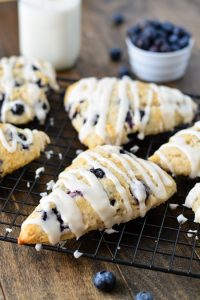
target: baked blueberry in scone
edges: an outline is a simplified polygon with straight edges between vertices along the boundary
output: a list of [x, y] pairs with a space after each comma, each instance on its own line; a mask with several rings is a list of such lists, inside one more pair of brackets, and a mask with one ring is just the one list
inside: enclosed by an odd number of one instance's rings
[[89, 78], [83, 79], [71, 85], [66, 91], [64, 103], [67, 111], [74, 127], [79, 133], [79, 138], [82, 143], [91, 148], [97, 145], [109, 144], [120, 145], [127, 143], [129, 134], [136, 133], [141, 140], [147, 135], [153, 135], [174, 129], [175, 126], [191, 122], [194, 117], [197, 107], [190, 97], [183, 94], [179, 90], [163, 86], [135, 81], [126, 76], [121, 79], [113, 78], [104, 78], [99, 80], [95, 78]]
[[181, 175], [188, 176], [192, 178], [200, 177], [200, 121], [195, 123], [192, 127], [179, 131], [169, 139], [167, 143], [162, 145], [149, 159], [154, 162], [160, 166], [165, 170], [175, 175]]
[[121, 152], [121, 147], [104, 145], [81, 153], [72, 163], [72, 165], [65, 169], [60, 175], [50, 194], [42, 198], [39, 204], [31, 215], [26, 219], [22, 225], [21, 232], [18, 240], [19, 244], [23, 244], [48, 243], [55, 244], [61, 240], [77, 238], [92, 230], [101, 230], [106, 228], [110, 229], [113, 225], [127, 222], [138, 217], [143, 217], [147, 211], [167, 201], [176, 191], [176, 184], [172, 178], [164, 171], [154, 163], [138, 158], [132, 154], [127, 152]]
[[20, 56], [16, 57], [15, 55], [11, 57], [3, 57], [0, 61], [0, 86], [4, 87], [4, 85], [8, 83], [13, 87], [22, 85], [28, 82], [37, 84], [41, 88], [46, 90], [50, 88], [56, 90], [58, 89], [58, 85], [56, 81], [56, 74], [52, 66], [49, 62], [33, 58], [28, 58]]
[[20, 124], [25, 124], [35, 119], [39, 121], [40, 124], [43, 124], [49, 111], [50, 107], [44, 90], [35, 84], [31, 83], [27, 83], [21, 86], [16, 87], [2, 91], [0, 87], [0, 118], [1, 122], [5, 123]]
[[44, 132], [36, 130], [25, 129], [21, 129], [9, 124], [0, 124], [0, 177], [2, 177], [9, 173], [11, 173], [21, 167], [29, 163], [33, 160], [40, 156], [40, 152], [44, 151], [46, 145], [50, 143], [50, 139]]

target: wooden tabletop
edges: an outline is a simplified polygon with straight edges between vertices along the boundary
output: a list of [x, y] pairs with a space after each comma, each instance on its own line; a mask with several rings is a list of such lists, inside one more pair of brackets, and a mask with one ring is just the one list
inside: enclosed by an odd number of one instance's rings
[[[90, 260], [82, 257], [77, 260], [70, 255], [52, 252], [44, 250], [38, 253], [34, 248], [23, 247], [0, 241], [0, 300], [5, 299], [38, 299], [79, 299], [83, 300], [102, 299], [132, 299], [139, 290], [151, 290], [155, 299], [199, 299], [199, 280], [175, 275], [102, 262]], [[192, 58], [186, 76], [177, 82], [172, 84], [186, 91], [200, 92], [199, 82], [200, 58], [200, 38], [199, 34], [200, 22], [199, 14], [200, 8], [200, 2], [196, 0], [170, 0], [166, 1], [158, 0], [142, 0], [138, 1], [128, 0], [83, 0], [83, 42], [81, 56], [74, 69], [65, 73], [71, 76], [101, 76], [116, 75], [119, 64], [109, 62], [108, 49], [114, 46], [121, 46], [124, 50], [122, 63], [128, 64], [124, 38], [127, 27], [142, 18], [158, 18], [175, 22], [183, 25], [193, 33], [196, 42]], [[6, 56], [18, 54], [17, 11], [15, 2], [11, 3], [0, 3], [0, 56]], [[91, 279], [94, 273], [102, 269], [106, 269], [114, 272], [117, 278], [117, 287], [112, 294], [103, 294], [95, 289]], [[114, 11], [120, 11], [126, 16], [126, 23], [119, 28], [114, 28], [111, 24], [111, 16]]]

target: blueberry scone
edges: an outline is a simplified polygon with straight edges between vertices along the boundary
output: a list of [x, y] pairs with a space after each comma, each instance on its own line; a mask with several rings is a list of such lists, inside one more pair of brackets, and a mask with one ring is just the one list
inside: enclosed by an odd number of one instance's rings
[[1, 122], [6, 123], [6, 122], [14, 124], [25, 124], [35, 119], [36, 119], [42, 124], [43, 124], [49, 111], [50, 107], [44, 90], [35, 84], [31, 83], [27, 83], [19, 87], [15, 87], [6, 92], [2, 92], [0, 87], [0, 118]]
[[199, 223], [200, 223], [200, 183], [196, 183], [196, 185], [191, 189], [186, 198], [185, 202], [185, 206], [192, 209], [195, 215], [194, 222]]
[[171, 177], [154, 163], [140, 159], [130, 153], [126, 152], [117, 146], [111, 146], [103, 145], [81, 153], [73, 162], [72, 165], [65, 169], [59, 176], [58, 180], [50, 194], [42, 198], [39, 205], [30, 216], [26, 219], [22, 225], [21, 232], [18, 240], [19, 244], [49, 243], [55, 244], [61, 240], [70, 239], [75, 237], [78, 238], [88, 232], [94, 230], [110, 229], [113, 225], [123, 223], [141, 216], [142, 218], [148, 210], [155, 207], [169, 199], [176, 192], [176, 184]]
[[46, 145], [50, 143], [50, 139], [44, 132], [36, 130], [24, 129], [20, 129], [12, 125], [8, 124], [2, 124], [1, 122], [0, 127], [0, 177], [2, 177], [9, 173], [11, 173], [15, 170], [29, 163], [33, 160], [40, 156], [40, 152], [44, 150]]
[[162, 145], [149, 159], [154, 162], [160, 166], [165, 170], [170, 172], [175, 175], [181, 175], [188, 176], [191, 178], [200, 177], [200, 121], [195, 123], [193, 127], [179, 131], [169, 139], [168, 143]]
[[120, 145], [127, 143], [129, 140], [129, 134], [136, 133], [141, 140], [147, 135], [156, 134], [174, 129], [174, 127], [180, 124], [189, 123], [193, 118], [196, 111], [197, 107], [190, 97], [183, 94], [179, 90], [153, 84], [149, 84], [131, 80], [128, 76], [121, 79], [113, 78], [104, 78], [99, 80], [95, 78], [87, 78], [75, 83], [68, 88], [65, 95], [65, 106], [74, 127], [79, 133], [79, 138], [82, 143], [91, 148], [97, 145], [109, 144]]
[[13, 56], [11, 57], [5, 57], [0, 60], [0, 86], [4, 88], [5, 84], [9, 83], [12, 87], [22, 85], [28, 82], [34, 83], [38, 85], [38, 86], [47, 90], [49, 88], [57, 90], [58, 86], [56, 80], [56, 74], [51, 64], [48, 62], [37, 59], [31, 58], [26, 58], [21, 56], [17, 57]]

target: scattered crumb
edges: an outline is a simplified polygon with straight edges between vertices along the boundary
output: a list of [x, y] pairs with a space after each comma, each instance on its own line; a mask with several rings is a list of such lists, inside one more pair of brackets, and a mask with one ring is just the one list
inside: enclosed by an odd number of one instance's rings
[[45, 151], [45, 155], [48, 160], [51, 159], [52, 155], [53, 157], [54, 151], [52, 150], [48, 150], [50, 151]]
[[108, 229], [105, 229], [105, 232], [108, 234], [117, 233], [119, 231], [117, 231], [112, 228]]
[[61, 161], [63, 157], [62, 153], [58, 153], [58, 156]]
[[36, 244], [35, 247], [36, 251], [41, 251], [42, 247], [42, 244]]
[[50, 126], [54, 126], [54, 118], [52, 116], [49, 120], [50, 124]]
[[176, 208], [180, 205], [176, 204], [169, 204], [170, 211], [171, 210], [173, 210], [178, 209]]
[[188, 219], [187, 218], [182, 215], [184, 214], [180, 214], [179, 216], [178, 214], [177, 220], [180, 224], [184, 224]]
[[119, 250], [122, 248], [119, 246], [116, 248]]
[[44, 173], [45, 169], [44, 167], [42, 167], [38, 168], [35, 172], [35, 179], [39, 178], [42, 173]]
[[47, 184], [46, 182], [47, 190], [47, 191], [52, 190], [55, 184], [55, 181], [54, 180], [50, 180]]
[[31, 185], [29, 181], [27, 183], [27, 188], [30, 188]]
[[192, 235], [195, 235], [197, 232], [197, 230], [190, 230], [192, 229], [188, 230], [187, 236], [190, 238], [194, 236]]
[[47, 192], [44, 192], [40, 193], [40, 196], [43, 197], [47, 196]]
[[135, 153], [139, 150], [139, 146], [138, 145], [134, 145], [134, 146], [130, 148], [130, 152]]
[[78, 155], [84, 151], [81, 149], [77, 149], [76, 151], [76, 155]]
[[12, 229], [10, 228], [6, 228], [5, 231], [9, 233], [13, 232], [12, 231]]
[[82, 253], [77, 250], [75, 250], [73, 254], [76, 259], [77, 259], [83, 255], [83, 253]]

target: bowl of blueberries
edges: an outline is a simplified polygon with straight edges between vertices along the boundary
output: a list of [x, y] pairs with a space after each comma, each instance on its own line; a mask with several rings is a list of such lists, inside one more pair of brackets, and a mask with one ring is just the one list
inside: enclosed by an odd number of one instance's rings
[[147, 20], [140, 22], [128, 29], [126, 39], [130, 64], [133, 72], [140, 78], [146, 81], [163, 82], [176, 80], [184, 76], [191, 54], [194, 42], [194, 41], [190, 33], [182, 27], [175, 25], [170, 22], [162, 22], [158, 20]]

